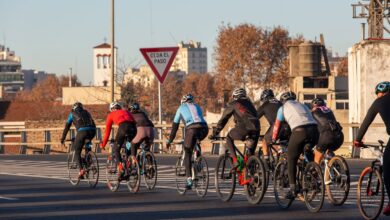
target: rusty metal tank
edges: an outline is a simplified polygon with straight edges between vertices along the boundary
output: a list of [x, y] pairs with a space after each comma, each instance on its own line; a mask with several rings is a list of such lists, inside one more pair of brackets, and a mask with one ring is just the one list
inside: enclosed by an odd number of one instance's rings
[[317, 76], [321, 74], [321, 44], [317, 43], [308, 42], [304, 42], [299, 45], [299, 75], [302, 76]]

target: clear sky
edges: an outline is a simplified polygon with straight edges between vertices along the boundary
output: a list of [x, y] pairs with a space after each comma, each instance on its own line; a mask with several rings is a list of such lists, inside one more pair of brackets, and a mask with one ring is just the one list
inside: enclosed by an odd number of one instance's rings
[[[144, 61], [139, 51], [141, 47], [175, 46], [178, 42], [193, 40], [202, 42], [202, 45], [208, 48], [209, 64], [209, 71], [213, 67], [212, 54], [218, 32], [218, 26], [223, 23], [235, 25], [246, 22], [267, 27], [280, 25], [288, 29], [292, 35], [302, 34], [308, 39], [314, 40], [320, 33], [324, 33], [326, 45], [341, 55], [346, 54], [348, 48], [360, 40], [360, 24], [363, 20], [352, 19], [352, 9], [351, 4], [358, 0], [281, 0], [277, 1], [269, 0], [187, 0], [140, 0], [136, 1], [128, 0], [116, 0], [116, 45], [118, 49], [118, 65], [138, 65]], [[104, 42], [105, 37], [110, 43], [110, 14], [111, 0], [0, 0], [0, 44], [4, 44], [22, 58], [22, 68], [42, 70], [52, 73], [63, 74], [68, 73], [71, 66], [83, 83], [87, 84], [92, 81], [92, 47]]]

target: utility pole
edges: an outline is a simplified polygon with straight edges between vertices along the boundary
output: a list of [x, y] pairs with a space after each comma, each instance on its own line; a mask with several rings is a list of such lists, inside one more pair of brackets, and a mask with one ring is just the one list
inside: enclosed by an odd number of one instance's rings
[[72, 68], [68, 68], [70, 69], [69, 76], [69, 87], [72, 87]]
[[115, 65], [114, 67], [115, 61], [115, 40], [114, 29], [115, 31], [114, 22], [114, 9], [115, 3], [114, 5], [114, 0], [111, 0], [111, 39], [111, 57], [110, 61], [111, 65], [111, 102], [114, 102], [114, 87], [115, 89], [114, 83]]

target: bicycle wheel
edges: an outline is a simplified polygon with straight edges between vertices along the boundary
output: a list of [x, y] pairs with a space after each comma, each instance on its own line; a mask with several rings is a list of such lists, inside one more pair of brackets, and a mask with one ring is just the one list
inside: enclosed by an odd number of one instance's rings
[[266, 177], [266, 171], [262, 162], [260, 159], [254, 156], [250, 156], [246, 164], [245, 180], [250, 180], [249, 184], [245, 184], [244, 189], [248, 202], [252, 204], [258, 204], [263, 198], [266, 191], [267, 186]]
[[195, 175], [195, 179], [194, 182], [196, 191], [198, 196], [203, 197], [207, 194], [208, 187], [209, 183], [209, 174], [208, 165], [206, 159], [202, 156], [201, 156], [197, 158], [194, 164], [193, 170]]
[[216, 191], [218, 196], [222, 201], [226, 202], [230, 200], [234, 194], [236, 183], [236, 173], [233, 168], [233, 162], [231, 157], [229, 154], [225, 154], [220, 156], [217, 163], [217, 167], [215, 171], [215, 183]]
[[126, 184], [130, 192], [131, 192], [135, 193], [139, 191], [141, 177], [140, 174], [140, 170], [138, 162], [133, 156], [129, 156], [126, 163], [128, 168], [126, 169], [128, 169], [127, 173], [128, 175], [127, 179]]
[[376, 169], [372, 170], [372, 167], [366, 167], [362, 172], [359, 179], [357, 190], [357, 204], [360, 212], [362, 216], [366, 219], [376, 219], [380, 214], [382, 210], [384, 201], [384, 189], [383, 180], [380, 172]]
[[324, 196], [325, 192], [324, 181], [322, 173], [321, 168], [319, 165], [314, 162], [310, 162], [306, 165], [302, 178], [303, 193], [305, 202], [307, 209], [311, 212], [317, 212], [322, 208], [324, 201]]
[[86, 177], [87, 181], [91, 188], [95, 188], [98, 182], [99, 178], [99, 167], [98, 160], [95, 153], [91, 151], [90, 151], [86, 154], [85, 158], [86, 164]]
[[146, 152], [145, 155], [145, 159], [142, 164], [142, 172], [143, 174], [146, 187], [150, 190], [154, 189], [157, 181], [157, 166], [155, 158], [153, 153], [151, 152]]
[[116, 164], [111, 155], [109, 155], [106, 164], [106, 173], [107, 185], [110, 190], [114, 192], [118, 190], [120, 183], [119, 179], [118, 181], [118, 176]]
[[284, 209], [288, 209], [291, 205], [294, 199], [290, 199], [286, 198], [287, 193], [290, 191], [290, 187], [289, 183], [287, 165], [287, 161], [285, 160], [279, 160], [278, 164], [276, 166], [274, 174], [274, 193], [275, 199], [280, 208]]
[[80, 180], [79, 177], [79, 173], [80, 169], [78, 164], [76, 161], [75, 155], [75, 151], [70, 151], [68, 154], [67, 161], [68, 175], [70, 183], [75, 186], [79, 184]]
[[331, 181], [331, 182], [325, 185], [328, 198], [333, 205], [338, 206], [343, 205], [347, 198], [349, 193], [350, 187], [350, 178], [349, 169], [348, 165], [343, 157], [338, 156], [334, 156], [328, 163], [329, 168], [329, 172], [325, 171], [325, 179]]
[[177, 190], [180, 195], [184, 195], [186, 193], [186, 189], [187, 181], [186, 172], [183, 159], [182, 157], [179, 157], [176, 163], [175, 170], [175, 181]]

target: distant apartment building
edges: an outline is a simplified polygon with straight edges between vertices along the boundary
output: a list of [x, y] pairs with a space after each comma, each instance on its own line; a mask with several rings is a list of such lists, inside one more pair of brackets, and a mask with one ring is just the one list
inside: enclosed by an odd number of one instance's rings
[[[138, 83], [144, 86], [145, 87], [149, 87], [153, 85], [153, 82], [157, 80], [156, 76], [155, 75], [151, 69], [149, 65], [141, 65], [140, 68], [132, 68], [128, 69], [125, 76], [124, 77], [124, 81], [125, 83], [132, 82], [138, 84]], [[176, 79], [181, 80], [185, 79], [186, 72], [182, 71], [171, 71], [167, 74], [172, 75], [174, 75]]]
[[12, 99], [18, 91], [23, 90], [24, 85], [24, 81], [23, 74], [21, 68], [21, 57], [15, 56], [15, 52], [4, 46], [0, 44], [0, 76], [1, 98], [4, 99]]
[[190, 41], [189, 43], [182, 42], [178, 44], [179, 48], [178, 53], [170, 70], [173, 71], [182, 71], [186, 73], [186, 74], [191, 73], [207, 73], [207, 48], [201, 46], [201, 42]]
[[[103, 43], [93, 48], [93, 85], [96, 86], [110, 86], [111, 84], [111, 45], [106, 43]], [[114, 70], [116, 68], [117, 64], [117, 48], [115, 48]]]
[[56, 74], [49, 74], [43, 71], [39, 71], [31, 69], [29, 70], [22, 70], [24, 79], [24, 90], [31, 90], [35, 84], [36, 84], [43, 81], [50, 75], [56, 76], [54, 75]]

